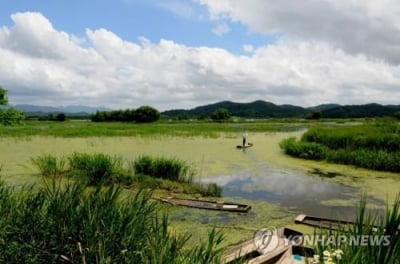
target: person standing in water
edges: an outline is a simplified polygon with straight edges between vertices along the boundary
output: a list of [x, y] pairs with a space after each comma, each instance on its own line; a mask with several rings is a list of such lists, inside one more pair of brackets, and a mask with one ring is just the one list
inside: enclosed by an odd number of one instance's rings
[[243, 142], [242, 140], [243, 149], [246, 145], [246, 136], [244, 133], [243, 138]]

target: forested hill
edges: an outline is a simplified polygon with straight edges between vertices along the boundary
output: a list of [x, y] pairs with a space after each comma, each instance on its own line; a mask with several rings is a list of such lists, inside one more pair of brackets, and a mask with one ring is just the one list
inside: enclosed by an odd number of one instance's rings
[[351, 105], [342, 106], [337, 104], [325, 104], [307, 108], [291, 105], [278, 105], [265, 101], [259, 100], [249, 103], [240, 103], [228, 101], [224, 101], [212, 104], [197, 107], [189, 110], [179, 109], [166, 111], [162, 113], [163, 116], [173, 118], [185, 116], [192, 118], [205, 117], [209, 116], [218, 109], [223, 108], [227, 109], [230, 113], [233, 116], [249, 118], [269, 118], [274, 117], [278, 118], [291, 117], [296, 117], [303, 118], [310, 117], [313, 113], [317, 112], [321, 113], [321, 116], [327, 118], [345, 118], [368, 117], [378, 117], [391, 115], [400, 110], [400, 105], [388, 105], [386, 106], [377, 104]]

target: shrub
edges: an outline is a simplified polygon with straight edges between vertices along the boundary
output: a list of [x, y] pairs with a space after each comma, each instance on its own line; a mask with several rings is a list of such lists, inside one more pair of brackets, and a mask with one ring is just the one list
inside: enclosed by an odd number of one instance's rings
[[13, 107], [6, 109], [0, 109], [0, 124], [4, 125], [5, 126], [11, 126], [16, 125], [21, 123], [21, 122], [25, 117], [24, 113], [15, 108], [11, 108]]
[[65, 160], [64, 158], [60, 158], [50, 154], [43, 154], [43, 155], [33, 158], [31, 158], [31, 162], [39, 169], [41, 175], [44, 176], [59, 176], [64, 174], [65, 172]]
[[89, 185], [109, 184], [118, 177], [118, 172], [123, 171], [122, 164], [122, 159], [118, 157], [113, 157], [109, 155], [99, 153], [95, 154], [78, 153], [74, 153], [68, 158], [70, 167], [70, 174], [73, 176], [77, 176], [83, 180]]

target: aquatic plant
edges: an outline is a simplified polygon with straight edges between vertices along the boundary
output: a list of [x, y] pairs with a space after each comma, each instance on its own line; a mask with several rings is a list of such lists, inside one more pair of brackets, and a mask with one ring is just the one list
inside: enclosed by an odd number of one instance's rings
[[46, 186], [39, 188], [24, 188], [15, 190], [0, 181], [0, 215], [4, 216], [0, 218], [0, 263], [128, 263], [220, 263], [221, 252], [218, 245], [223, 240], [221, 231], [214, 230], [209, 233], [209, 240], [193, 248], [185, 248], [186, 243], [189, 236], [185, 234], [178, 236], [168, 232], [169, 221], [167, 216], [159, 215], [156, 203], [151, 203], [149, 199], [151, 194], [147, 192], [139, 192], [133, 197], [126, 199], [121, 197], [121, 189], [116, 187], [88, 189], [78, 183], [61, 185], [56, 182], [46, 182]]
[[147, 155], [143, 155], [138, 157], [134, 160], [132, 165], [133, 169], [136, 174], [144, 174], [156, 178], [164, 179], [168, 179], [172, 181], [185, 182], [192, 182], [192, 180], [194, 173], [188, 164], [184, 161], [174, 158], [156, 157], [152, 157]]
[[353, 165], [369, 169], [396, 172], [400, 172], [400, 134], [397, 124], [388, 124], [384, 122], [379, 122], [375, 124], [366, 124], [358, 126], [344, 127], [323, 127], [319, 126], [312, 128], [302, 136], [302, 140], [298, 141], [294, 138], [290, 138], [282, 141], [280, 145], [286, 154], [296, 157], [307, 159], [324, 160], [335, 163]]
[[[315, 233], [321, 238], [326, 236], [327, 240], [316, 240], [318, 243], [315, 248], [321, 258], [332, 257], [332, 253], [340, 247], [341, 253], [338, 262], [342, 264], [355, 263], [367, 264], [372, 263], [398, 264], [400, 259], [400, 194], [398, 194], [392, 206], [388, 205], [382, 215], [374, 211], [367, 211], [367, 203], [365, 198], [362, 199], [358, 208], [355, 224], [341, 227], [338, 232], [324, 231], [320, 229], [316, 229]], [[332, 241], [341, 241], [333, 246]]]
[[188, 122], [178, 122], [160, 121], [153, 123], [140, 124], [119, 122], [92, 122], [88, 121], [74, 122], [69, 121], [65, 122], [26, 120], [23, 126], [10, 127], [0, 126], [0, 135], [3, 137], [22, 137], [39, 135], [41, 136], [74, 137], [124, 136], [140, 136], [144, 137], [165, 136], [170, 136], [189, 137], [198, 136], [216, 138], [220, 136], [224, 133], [242, 133], [243, 131], [254, 132], [289, 131], [294, 131], [302, 129], [306, 126], [303, 123], [284, 120], [271, 121], [261, 120], [225, 123], [217, 123], [204, 121]]
[[64, 174], [65, 172], [65, 167], [66, 163], [64, 158], [62, 157], [58, 157], [54, 155], [50, 154], [43, 154], [40, 156], [31, 158], [31, 160], [32, 164], [38, 168], [42, 176], [60, 176]]
[[74, 153], [68, 157], [69, 164], [70, 170], [69, 172], [71, 176], [76, 177], [84, 181], [89, 185], [109, 184], [113, 182], [118, 176], [123, 170], [122, 165], [122, 160], [120, 157], [99, 153], [92, 154], [82, 153]]
[[318, 160], [322, 160], [326, 158], [328, 152], [328, 148], [320, 144], [296, 141], [297, 140], [293, 137], [281, 141], [280, 146], [284, 150], [286, 154], [297, 157], [307, 159]]

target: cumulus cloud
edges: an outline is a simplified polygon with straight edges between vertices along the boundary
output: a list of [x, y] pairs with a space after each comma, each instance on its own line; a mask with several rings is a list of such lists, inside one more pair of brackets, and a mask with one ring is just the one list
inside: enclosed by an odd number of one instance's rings
[[246, 1], [226, 0], [197, 0], [208, 7], [212, 20], [227, 19], [245, 24], [253, 31], [266, 34], [280, 33], [289, 38], [325, 41], [352, 54], [363, 54], [385, 60], [396, 64], [400, 63], [400, 2], [396, 0], [317, 0], [296, 1], [288, 0], [250, 0]]
[[134, 42], [126, 41], [107, 29], [86, 29], [86, 36], [82, 39], [54, 28], [49, 20], [39, 13], [17, 13], [12, 16], [13, 26], [0, 28], [0, 83], [9, 90], [11, 103], [28, 103], [46, 105], [84, 104], [93, 106], [102, 105], [117, 108], [135, 107], [145, 104], [150, 104], [160, 109], [189, 108], [202, 104], [225, 100], [246, 102], [261, 99], [281, 104], [314, 105], [322, 103], [335, 102], [346, 104], [371, 102], [396, 103], [400, 95], [400, 67], [383, 61], [373, 60], [363, 54], [353, 55], [325, 42], [299, 40], [295, 41], [281, 40], [274, 44], [256, 48], [247, 56], [233, 54], [224, 49], [205, 47], [189, 47], [170, 40], [161, 39], [157, 44], [144, 38]]

